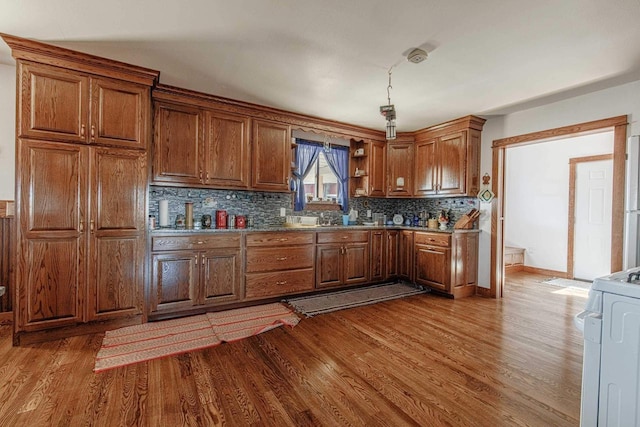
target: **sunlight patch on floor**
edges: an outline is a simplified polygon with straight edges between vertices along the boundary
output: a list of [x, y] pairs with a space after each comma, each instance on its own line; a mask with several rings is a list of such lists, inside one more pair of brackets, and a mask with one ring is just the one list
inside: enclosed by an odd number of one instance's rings
[[587, 289], [578, 288], [574, 287], [567, 287], [553, 291], [551, 292], [555, 294], [568, 295], [575, 296], [584, 298], [588, 298], [588, 296], [589, 290]]

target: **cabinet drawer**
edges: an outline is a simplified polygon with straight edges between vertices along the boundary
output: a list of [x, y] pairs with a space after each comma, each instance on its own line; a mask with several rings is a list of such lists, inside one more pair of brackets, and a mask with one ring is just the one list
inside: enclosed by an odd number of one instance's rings
[[324, 243], [344, 243], [369, 242], [369, 231], [338, 231], [334, 232], [317, 232], [317, 243], [321, 244]]
[[440, 246], [450, 246], [450, 235], [443, 233], [426, 233], [416, 232], [414, 238], [415, 244], [422, 244]]
[[191, 250], [223, 248], [240, 248], [241, 237], [240, 233], [222, 233], [217, 235], [209, 234], [199, 234], [184, 236], [156, 236], [152, 237], [152, 251], [185, 250]]
[[310, 291], [314, 290], [314, 269], [310, 269], [281, 272], [277, 272], [250, 274], [246, 276], [246, 288], [245, 297], [248, 299], [277, 296], [286, 294]]
[[267, 246], [271, 247], [276, 246], [303, 245], [308, 245], [313, 244], [315, 232], [297, 232], [293, 231], [291, 232], [262, 232], [248, 233], [246, 236], [246, 244], [248, 247], [257, 246]]
[[306, 246], [300, 246], [284, 248], [248, 248], [246, 258], [246, 273], [296, 269], [313, 267], [314, 259], [314, 248], [311, 244]]

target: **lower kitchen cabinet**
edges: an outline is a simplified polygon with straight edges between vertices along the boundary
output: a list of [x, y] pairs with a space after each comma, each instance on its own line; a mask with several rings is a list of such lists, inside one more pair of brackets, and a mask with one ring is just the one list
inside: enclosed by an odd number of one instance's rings
[[399, 230], [387, 230], [385, 233], [386, 247], [384, 253], [386, 258], [384, 264], [384, 276], [385, 280], [397, 277], [399, 272], [399, 254], [400, 232]]
[[186, 235], [152, 236], [152, 272], [150, 292], [150, 314], [172, 313], [239, 301], [242, 296], [242, 258], [240, 233], [227, 233], [215, 235], [199, 234]]
[[317, 232], [316, 261], [316, 288], [326, 288], [356, 284], [368, 282], [370, 277], [369, 231], [343, 231], [339, 232]]
[[475, 290], [477, 283], [477, 257], [479, 237], [477, 233], [456, 233], [450, 234], [422, 232], [416, 232], [414, 237], [415, 269], [415, 282], [433, 289], [450, 295], [454, 297], [462, 297], [475, 294]]
[[308, 292], [314, 290], [314, 240], [315, 232], [258, 232], [248, 233], [246, 237], [245, 300], [275, 297], [296, 293]]
[[370, 261], [370, 280], [373, 282], [380, 281], [385, 279], [386, 261], [387, 258], [386, 253], [386, 243], [385, 238], [386, 232], [383, 230], [372, 230], [370, 238], [371, 260]]
[[414, 280], [414, 272], [413, 268], [414, 264], [414, 232], [407, 230], [400, 230], [398, 237], [398, 277], [404, 280], [411, 282]]

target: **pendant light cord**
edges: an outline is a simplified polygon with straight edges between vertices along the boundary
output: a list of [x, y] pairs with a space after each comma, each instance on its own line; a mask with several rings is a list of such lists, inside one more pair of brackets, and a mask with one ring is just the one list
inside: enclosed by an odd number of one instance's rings
[[390, 90], [392, 89], [391, 80], [392, 68], [394, 67], [391, 67], [388, 72], [389, 81], [387, 89], [388, 99], [388, 105], [391, 105], [390, 96]]

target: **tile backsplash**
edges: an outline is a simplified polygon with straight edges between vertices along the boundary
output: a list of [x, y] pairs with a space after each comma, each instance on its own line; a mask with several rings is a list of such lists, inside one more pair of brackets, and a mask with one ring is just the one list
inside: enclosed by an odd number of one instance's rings
[[[336, 225], [341, 224], [342, 211], [318, 211], [308, 210], [292, 213], [293, 205], [293, 195], [289, 193], [277, 193], [246, 191], [181, 188], [162, 186], [150, 186], [149, 215], [159, 216], [159, 200], [168, 199], [170, 226], [175, 223], [176, 215], [185, 213], [185, 202], [193, 202], [194, 220], [199, 221], [203, 214], [210, 214], [215, 219], [215, 210], [225, 210], [232, 215], [247, 215], [254, 227], [278, 227], [284, 223], [284, 218], [280, 216], [280, 208], [285, 208], [288, 214], [312, 216], [319, 217], [323, 221]], [[427, 199], [388, 199], [359, 197], [350, 199], [349, 207], [358, 211], [358, 224], [368, 220], [366, 215], [368, 209], [373, 213], [382, 213], [390, 220], [395, 213], [412, 216], [423, 211], [435, 217], [443, 210], [447, 211], [450, 217], [450, 226], [454, 225], [458, 218], [473, 208], [479, 208], [479, 201], [474, 197]]]

